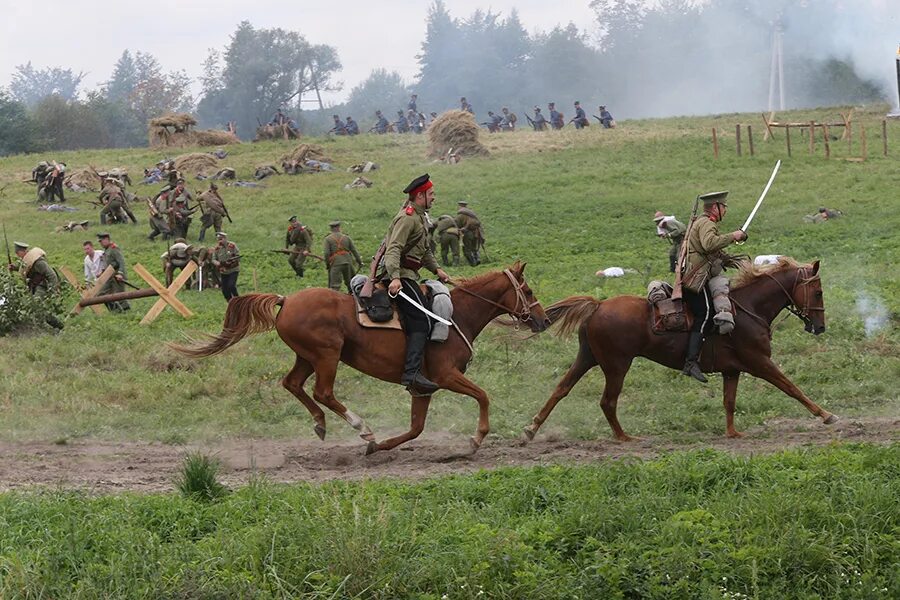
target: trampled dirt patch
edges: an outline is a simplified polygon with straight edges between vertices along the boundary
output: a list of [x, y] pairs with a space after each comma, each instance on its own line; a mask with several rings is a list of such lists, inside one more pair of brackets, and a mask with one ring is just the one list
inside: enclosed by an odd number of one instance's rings
[[262, 473], [275, 482], [318, 482], [347, 479], [382, 478], [414, 479], [507, 466], [531, 466], [555, 464], [590, 464], [623, 457], [650, 459], [670, 451], [709, 448], [741, 454], [768, 453], [790, 448], [824, 445], [835, 442], [890, 443], [900, 441], [900, 418], [846, 418], [829, 427], [814, 419], [775, 419], [735, 440], [719, 437], [683, 444], [651, 439], [622, 444], [607, 438], [594, 441], [563, 440], [541, 435], [527, 446], [518, 441], [489, 438], [478, 454], [466, 455], [468, 438], [433, 432], [396, 450], [364, 456], [364, 442], [323, 443], [309, 441], [235, 440], [220, 444], [176, 446], [157, 443], [80, 441], [61, 444], [42, 442], [0, 444], [0, 491], [38, 486], [84, 490], [94, 493], [113, 493], [119, 491], [170, 492], [183, 456], [193, 449], [217, 455], [224, 465], [222, 481], [233, 488], [245, 484], [253, 472]]

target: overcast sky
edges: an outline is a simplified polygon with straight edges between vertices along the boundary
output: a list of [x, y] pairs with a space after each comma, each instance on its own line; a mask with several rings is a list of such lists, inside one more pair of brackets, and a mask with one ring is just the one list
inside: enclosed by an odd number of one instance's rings
[[[21, 0], [0, 0], [0, 13], [4, 17], [0, 26], [0, 86], [7, 86], [16, 66], [31, 61], [36, 68], [58, 66], [87, 73], [82, 88], [90, 89], [107, 80], [123, 49], [152, 53], [166, 70], [184, 69], [190, 77], [197, 77], [208, 48], [224, 48], [240, 20], [248, 20], [257, 28], [280, 27], [302, 33], [310, 42], [336, 46], [344, 69], [335, 78], [344, 82], [344, 90], [328, 99], [341, 102], [352, 87], [366, 78], [372, 69], [381, 67], [398, 72], [409, 81], [417, 74], [416, 56], [423, 40], [429, 0], [276, 1], [272, 0], [154, 0], [150, 1], [118, 0], [42, 0], [37, 11], [34, 3]], [[453, 17], [468, 17], [477, 7], [506, 15], [515, 7], [527, 31], [548, 30], [559, 24], [575, 23], [580, 29], [594, 32], [595, 26], [588, 0], [445, 0]]]

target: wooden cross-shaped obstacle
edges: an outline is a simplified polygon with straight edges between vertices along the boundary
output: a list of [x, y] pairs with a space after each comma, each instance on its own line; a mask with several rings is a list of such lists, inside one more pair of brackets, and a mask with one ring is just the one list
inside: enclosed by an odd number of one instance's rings
[[[171, 307], [185, 318], [193, 317], [193, 312], [178, 299], [176, 295], [197, 269], [197, 264], [191, 260], [168, 288], [160, 282], [144, 267], [140, 264], [134, 265], [133, 270], [151, 287], [124, 292], [100, 295], [99, 293], [110, 278], [114, 276], [115, 270], [111, 267], [107, 267], [92, 287], [84, 291], [79, 301], [72, 310], [71, 315], [79, 314], [85, 307], [89, 307], [97, 314], [102, 314], [105, 309], [100, 305], [110, 302], [148, 297], [160, 297], [146, 314], [140, 323], [144, 325], [150, 324], [160, 315], [167, 305]], [[76, 289], [80, 288], [78, 281], [68, 268], [62, 267], [61, 271], [66, 278]]]

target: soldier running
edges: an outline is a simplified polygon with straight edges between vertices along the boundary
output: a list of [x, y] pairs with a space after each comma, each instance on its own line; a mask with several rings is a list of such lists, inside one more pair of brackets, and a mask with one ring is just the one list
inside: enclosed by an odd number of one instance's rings
[[[14, 253], [21, 260], [21, 265], [10, 263], [7, 268], [11, 271], [20, 271], [24, 279], [29, 292], [38, 300], [42, 300], [51, 294], [59, 292], [59, 277], [46, 260], [46, 253], [41, 249], [22, 242], [14, 242]], [[53, 313], [48, 313], [45, 318], [46, 323], [57, 329], [63, 329], [63, 324]]]
[[686, 226], [673, 216], [667, 216], [660, 211], [656, 211], [653, 220], [656, 224], [657, 230], [657, 235], [661, 238], [669, 240], [671, 244], [669, 254], [670, 272], [675, 273], [677, 261], [680, 254], [682, 245], [686, 231]]
[[[104, 295], [124, 292], [127, 275], [125, 258], [120, 248], [110, 240], [110, 233], [102, 232], [96, 235], [104, 249], [102, 265], [102, 271], [111, 266], [114, 270], [114, 275], [109, 279], [101, 290], [99, 295]], [[106, 307], [113, 312], [121, 312], [130, 310], [130, 303], [126, 300], [107, 302]]]
[[209, 190], [200, 195], [198, 199], [199, 205], [201, 212], [201, 229], [197, 240], [203, 242], [207, 228], [213, 227], [216, 233], [222, 231], [223, 218], [228, 216], [228, 212], [223, 200], [218, 192], [218, 186], [214, 183], [210, 183]]
[[453, 261], [453, 266], [459, 267], [460, 263], [460, 231], [455, 220], [452, 216], [444, 214], [439, 217], [436, 226], [436, 232], [441, 249], [442, 264], [450, 267], [449, 254], [452, 253]]
[[312, 234], [311, 230], [302, 224], [297, 220], [297, 216], [292, 216], [289, 220], [289, 225], [285, 240], [285, 249], [291, 251], [289, 258], [289, 263], [295, 272], [296, 276], [302, 278], [304, 275], [304, 265], [313, 243]]

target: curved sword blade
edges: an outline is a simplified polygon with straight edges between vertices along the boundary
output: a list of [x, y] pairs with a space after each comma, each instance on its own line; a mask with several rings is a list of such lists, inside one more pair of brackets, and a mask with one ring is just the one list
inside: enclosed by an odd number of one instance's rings
[[767, 194], [776, 176], [781, 164], [781, 160], [778, 160], [767, 184], [753, 209], [745, 222], [741, 227], [740, 230], [746, 232], [749, 226]]

